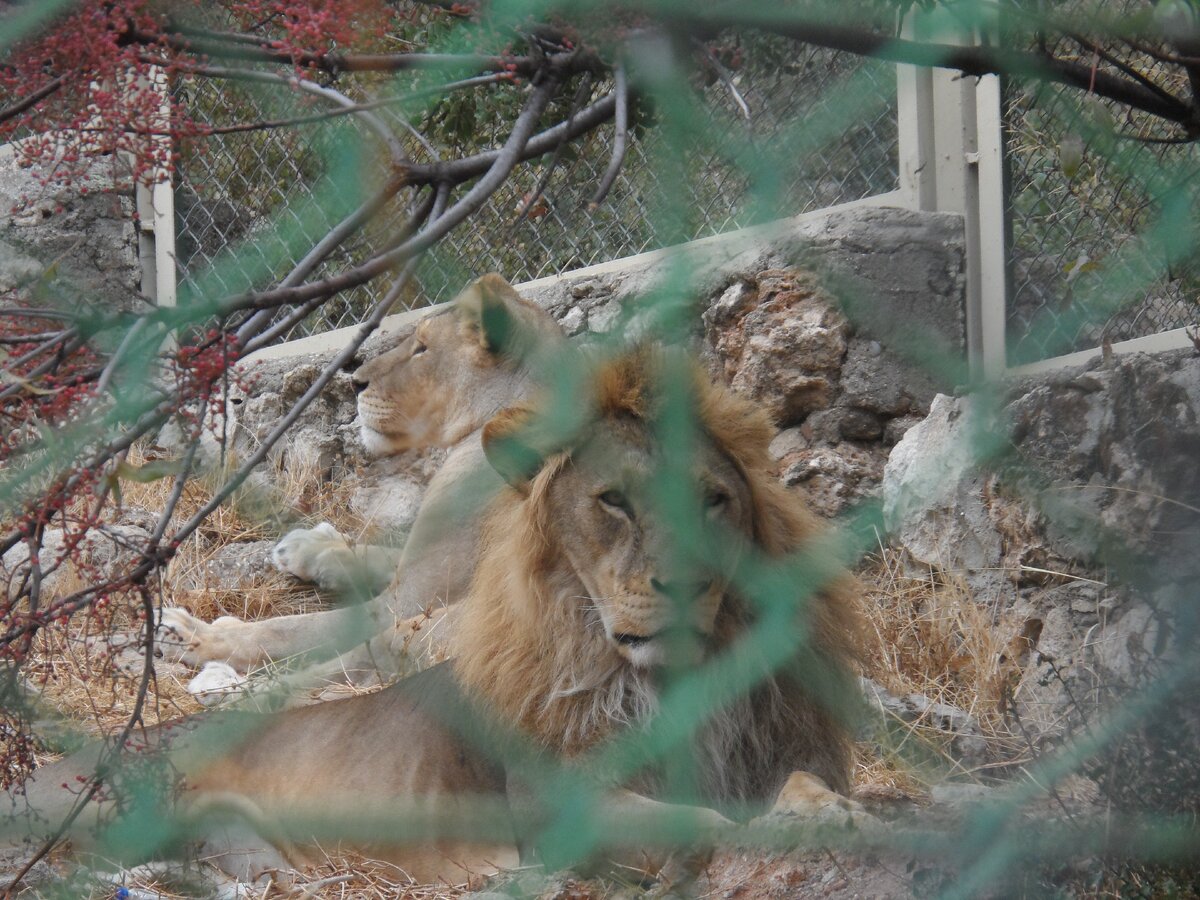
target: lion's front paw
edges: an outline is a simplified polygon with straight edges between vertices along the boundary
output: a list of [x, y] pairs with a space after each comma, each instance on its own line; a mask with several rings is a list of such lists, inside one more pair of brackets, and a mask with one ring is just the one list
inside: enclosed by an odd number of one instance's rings
[[271, 558], [276, 568], [303, 580], [320, 583], [326, 577], [327, 561], [331, 553], [350, 552], [349, 542], [329, 523], [323, 522], [310, 529], [294, 529], [282, 538], [272, 551]]
[[202, 705], [208, 707], [215, 706], [239, 695], [246, 686], [246, 678], [225, 662], [211, 661], [205, 663], [200, 672], [187, 683], [186, 690]]
[[207, 623], [180, 608], [167, 608], [162, 611], [156, 632], [156, 646], [162, 650], [164, 659], [194, 667], [198, 667], [210, 661], [225, 661], [232, 655], [235, 648], [230, 639], [232, 630], [243, 623], [235, 617], [224, 616], [211, 623]]
[[842, 824], [854, 827], [865, 827], [879, 822], [861, 804], [831, 790], [822, 779], [807, 772], [797, 771], [790, 775], [768, 815], [795, 817], [810, 819], [821, 823]]

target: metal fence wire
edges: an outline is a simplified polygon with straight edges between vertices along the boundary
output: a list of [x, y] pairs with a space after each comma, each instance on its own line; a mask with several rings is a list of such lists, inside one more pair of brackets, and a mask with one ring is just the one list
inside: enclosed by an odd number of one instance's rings
[[[1008, 87], [1004, 100], [1005, 146], [1010, 182], [1007, 193], [1010, 220], [1008, 338], [1010, 363], [1026, 362], [1182, 327], [1194, 322], [1198, 284], [1194, 269], [1165, 257], [1163, 242], [1147, 238], [1165, 202], [1200, 174], [1200, 153], [1194, 143], [1171, 143], [1178, 135], [1166, 122], [1135, 111], [1124, 111], [1094, 97], [1054, 85], [1029, 82]], [[1125, 50], [1122, 61], [1158, 81], [1164, 68], [1151, 57]], [[1048, 49], [1058, 58], [1071, 58], [1072, 45], [1066, 39]], [[1106, 64], [1089, 54], [1078, 61], [1103, 68]]]
[[[682, 180], [687, 216], [681, 233], [657, 236], [650, 227], [652, 209], [677, 201], [677, 185], [661, 181], [664, 138], [652, 114], [635, 124], [622, 170], [604, 202], [593, 208], [590, 203], [612, 155], [613, 127], [607, 124], [566, 149], [552, 165], [551, 156], [525, 163], [475, 216], [471, 227], [454, 232], [423, 258], [417, 273], [421, 291], [406, 301], [413, 305], [447, 299], [471, 276], [494, 269], [516, 283], [627, 256], [670, 243], [733, 230], [765, 217], [764, 211], [752, 207], [744, 166], [732, 163], [711, 147], [695, 147], [670, 170]], [[763, 150], [780, 156], [780, 146], [805, 120], [838, 101], [845, 84], [852, 82], [870, 95], [853, 127], [822, 143], [818, 151], [784, 155], [783, 190], [773, 215], [791, 215], [893, 190], [898, 182], [895, 66], [817, 48], [804, 48], [784, 39], [764, 37], [741, 49], [749, 63], [735, 71], [715, 69], [710, 83], [700, 89], [712, 130], [743, 128]], [[217, 288], [225, 292], [278, 280], [306, 249], [289, 250], [270, 221], [299, 229], [311, 247], [335, 222], [296, 201], [317, 194], [328, 179], [319, 148], [346, 125], [317, 124], [212, 135], [184, 143], [176, 188], [177, 265], [180, 287], [186, 291], [203, 273], [219, 271]], [[268, 92], [233, 81], [194, 80], [180, 83], [181, 98], [198, 124], [215, 126], [281, 117]], [[351, 324], [384, 287], [371, 284], [333, 299], [292, 336]], [[362, 234], [325, 263], [326, 275], [365, 256], [388, 237], [386, 223]], [[230, 247], [241, 243], [251, 246], [234, 264], [211, 265]], [[480, 149], [504, 142], [505, 132], [475, 134]], [[530, 194], [545, 180], [544, 192], [525, 217], [518, 218]], [[392, 117], [398, 136], [405, 137], [404, 125]]]

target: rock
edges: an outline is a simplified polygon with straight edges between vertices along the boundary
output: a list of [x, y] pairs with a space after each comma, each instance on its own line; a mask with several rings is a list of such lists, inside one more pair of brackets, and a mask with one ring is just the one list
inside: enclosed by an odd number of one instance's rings
[[559, 323], [565, 333], [569, 336], [574, 336], [580, 333], [584, 330], [586, 322], [585, 314], [581, 308], [577, 307], [572, 307], [559, 319]]
[[967, 398], [959, 399], [937, 394], [924, 421], [909, 430], [888, 456], [882, 486], [884, 523], [892, 540], [920, 563], [961, 575], [978, 591], [993, 596], [1008, 589], [1008, 580], [998, 570], [1002, 554], [1002, 539], [991, 518], [983, 494], [990, 491], [991, 477], [976, 464], [972, 435], [985, 428], [979, 408]]
[[969, 765], [975, 766], [989, 761], [987, 745], [975, 717], [956, 707], [935, 701], [919, 693], [911, 693], [899, 698], [872, 679], [864, 678], [861, 681], [865, 695], [874, 708], [885, 716], [880, 724], [890, 729], [892, 719], [908, 725], [918, 724], [936, 729], [952, 737], [950, 748], [956, 757]]
[[425, 483], [414, 478], [401, 475], [363, 479], [351, 496], [350, 505], [352, 510], [376, 527], [392, 532], [407, 533], [415, 520], [425, 492]]
[[878, 488], [883, 474], [885, 455], [880, 449], [872, 450], [846, 443], [803, 450], [790, 454], [781, 461], [783, 483], [790, 487], [800, 486], [811, 508], [819, 514], [830, 517], [837, 515], [850, 503], [874, 495]]
[[[689, 288], [701, 312], [718, 305], [705, 327], [724, 328], [728, 311], [736, 316], [747, 289], [754, 292], [759, 272], [797, 267], [820, 272], [823, 284], [843, 280], [847, 289], [839, 292], [858, 334], [881, 343], [883, 352], [894, 345], [898, 332], [915, 335], [914, 350], [927, 351], [934, 345], [957, 355], [965, 345], [963, 302], [965, 281], [963, 224], [960, 216], [881, 207], [862, 207], [805, 214], [792, 220], [710, 238], [533, 281], [521, 286], [522, 293], [560, 318], [570, 309], [582, 305], [586, 311], [614, 300], [624, 307], [635, 307], [684, 267], [690, 278]], [[588, 287], [583, 300], [574, 295], [581, 286]]]
[[[1022, 462], [1059, 487], [1043, 503], [1047, 539], [1058, 555], [1140, 568], [1137, 578], [1164, 585], [1200, 575], [1200, 558], [1193, 551], [1192, 531], [1200, 522], [1200, 468], [1194, 464], [1200, 453], [1200, 359], [1190, 350], [1151, 355], [1135, 354], [1118, 357], [1110, 367], [1093, 366], [1066, 370], [1041, 382], [1025, 382], [1014, 389], [1005, 411], [1012, 418], [1011, 437]], [[1151, 566], [1141, 567], [1133, 557], [1154, 560]]]
[[996, 788], [980, 784], [948, 782], [934, 785], [930, 791], [930, 798], [935, 803], [950, 806], [963, 806], [977, 804], [995, 800], [997, 793]]
[[836, 444], [841, 438], [841, 423], [846, 411], [840, 408], [834, 408], [815, 411], [807, 416], [800, 428], [800, 434], [811, 444], [822, 444], [829, 445]]
[[879, 417], [873, 413], [866, 410], [853, 408], [844, 410], [838, 425], [841, 437], [848, 440], [867, 441], [873, 441], [879, 439], [883, 432], [883, 426]]
[[888, 421], [884, 429], [883, 442], [889, 446], [893, 446], [901, 440], [909, 430], [924, 420], [924, 415], [905, 415]]
[[45, 266], [34, 258], [24, 253], [8, 242], [0, 241], [0, 290], [10, 291], [27, 285], [41, 276], [45, 270]]
[[734, 294], [728, 289], [711, 312], [705, 315], [706, 340], [721, 367], [725, 380], [735, 389], [765, 404], [781, 427], [797, 424], [810, 412], [830, 406], [850, 326], [813, 274], [800, 270], [769, 270], [759, 273], [753, 292], [743, 284]]
[[799, 428], [790, 428], [782, 431], [774, 438], [769, 446], [768, 450], [772, 458], [777, 461], [796, 453], [808, 449], [809, 443]]
[[610, 331], [619, 319], [621, 312], [621, 306], [616, 303], [609, 303], [603, 306], [591, 309], [588, 313], [587, 320], [588, 330], [592, 333], [604, 333]]
[[919, 366], [904, 365], [894, 351], [884, 350], [879, 341], [857, 336], [849, 342], [845, 360], [841, 372], [841, 403], [887, 416], [902, 416], [915, 406], [923, 410], [927, 408], [935, 393], [931, 380]]
[[391, 534], [390, 543], [400, 543], [400, 538], [408, 533], [420, 507], [427, 485], [440, 468], [450, 451], [444, 447], [408, 451], [398, 455], [375, 460], [354, 474], [354, 487], [350, 495], [350, 507], [375, 528]]
[[[298, 495], [295, 481], [324, 480], [364, 459], [354, 423], [356, 414], [355, 395], [349, 372], [339, 372], [269, 453], [264, 467], [255, 474], [259, 482], [272, 483], [289, 495]], [[232, 390], [227, 404], [226, 453], [236, 458], [244, 458], [256, 452], [263, 441], [313, 383], [337, 351], [264, 360], [249, 368], [240, 367], [242, 385]], [[215, 460], [222, 450], [213, 436], [208, 436], [203, 446], [207, 458]]]
[[194, 568], [184, 569], [177, 564], [172, 566], [170, 573], [171, 584], [178, 590], [186, 591], [231, 592], [243, 590], [274, 577], [274, 570], [269, 560], [275, 541], [256, 541], [227, 544], [219, 548]]
[[89, 307], [98, 313], [146, 308], [140, 293], [141, 274], [137, 253], [137, 236], [133, 218], [132, 193], [128, 173], [118, 177], [113, 166], [93, 165], [88, 173], [65, 184], [49, 179], [50, 173], [39, 166], [23, 166], [11, 144], [0, 147], [0, 291], [42, 280], [45, 295], [69, 297], [81, 307], [70, 311], [80, 312]]
[[[93, 528], [76, 544], [75, 532], [68, 536], [62, 529], [49, 528], [44, 531], [39, 560], [43, 570], [51, 569], [67, 554], [69, 545], [75, 545], [73, 558], [44, 576], [42, 584], [43, 600], [59, 593], [62, 586], [72, 578], [81, 575], [91, 580], [106, 581], [116, 577], [137, 559], [150, 540], [150, 533], [144, 529], [133, 525], [106, 525], [101, 528]], [[19, 543], [0, 558], [0, 567], [9, 581], [28, 565], [29, 556], [27, 544]]]
[[[1194, 543], [1200, 519], [1200, 358], [1189, 350], [1149, 356], [1134, 354], [1028, 379], [1010, 387], [996, 416], [984, 416], [982, 399], [936, 397], [927, 420], [910, 428], [891, 453], [884, 475], [884, 514], [892, 539], [921, 563], [963, 573], [979, 602], [1010, 609], [1023, 624], [1029, 657], [1012, 697], [1012, 712], [1033, 744], [1044, 747], [1089, 734], [1133, 692], [1146, 689], [1153, 699], [1092, 757], [1089, 770], [1108, 798], [1122, 805], [1183, 811], [1200, 809], [1200, 757], [1192, 749], [1200, 744], [1200, 715], [1188, 699], [1200, 686], [1194, 667], [1196, 624], [1191, 587], [1200, 571]], [[976, 465], [970, 445], [983, 445], [988, 467]]]

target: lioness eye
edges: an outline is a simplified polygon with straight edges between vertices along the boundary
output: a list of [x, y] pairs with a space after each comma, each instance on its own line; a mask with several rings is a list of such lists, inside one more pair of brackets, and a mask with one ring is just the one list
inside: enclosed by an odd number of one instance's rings
[[418, 341], [415, 345], [412, 351], [412, 356], [415, 356], [425, 352], [428, 347], [423, 343]]
[[609, 489], [598, 495], [598, 500], [606, 506], [627, 512], [629, 509], [628, 501], [624, 494], [620, 491], [615, 489]]
[[728, 495], [719, 491], [714, 491], [707, 494], [705, 498], [705, 507], [708, 509], [717, 509], [725, 505], [729, 499]]

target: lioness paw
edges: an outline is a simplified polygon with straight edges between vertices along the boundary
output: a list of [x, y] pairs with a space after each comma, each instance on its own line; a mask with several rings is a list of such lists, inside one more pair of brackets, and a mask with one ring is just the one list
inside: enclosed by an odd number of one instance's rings
[[839, 824], [855, 827], [862, 827], [877, 823], [877, 819], [873, 816], [859, 803], [829, 789], [822, 779], [807, 772], [797, 771], [789, 776], [768, 815], [805, 818], [824, 823]]
[[211, 661], [205, 664], [199, 673], [188, 682], [185, 689], [202, 705], [208, 707], [217, 705], [239, 694], [246, 684], [246, 678], [225, 662]]
[[326, 575], [327, 561], [331, 549], [334, 553], [351, 552], [349, 542], [329, 523], [323, 522], [312, 528], [294, 529], [284, 536], [272, 550], [271, 557], [273, 565], [281, 571], [303, 580], [320, 583]]
[[209, 661], [226, 661], [232, 654], [234, 647], [230, 640], [230, 630], [244, 623], [235, 617], [224, 616], [211, 623], [207, 623], [180, 608], [167, 608], [162, 610], [156, 633], [156, 645], [162, 650], [163, 658], [172, 662], [180, 662], [191, 667], [198, 667]]

